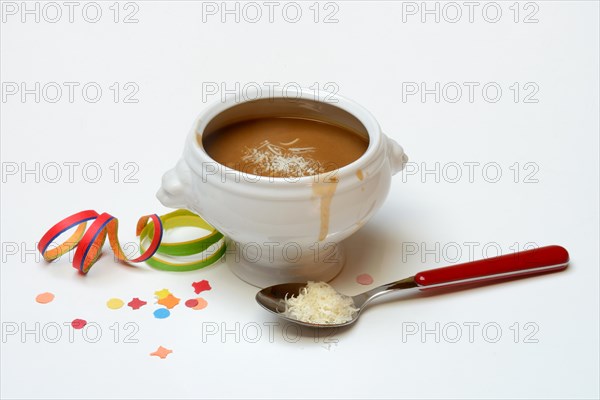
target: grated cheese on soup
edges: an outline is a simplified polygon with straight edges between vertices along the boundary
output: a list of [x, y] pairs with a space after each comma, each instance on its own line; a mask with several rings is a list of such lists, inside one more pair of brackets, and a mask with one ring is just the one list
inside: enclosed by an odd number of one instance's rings
[[354, 305], [352, 298], [341, 294], [328, 284], [324, 282], [308, 282], [307, 286], [303, 288], [297, 296], [285, 297], [285, 310], [283, 314], [288, 317], [301, 321], [316, 324], [339, 324], [347, 322], [353, 319], [358, 310]]
[[295, 140], [287, 143], [279, 143], [285, 147], [273, 144], [268, 140], [264, 140], [260, 145], [254, 148], [247, 148], [241, 160], [246, 162], [250, 168], [248, 172], [252, 173], [256, 175], [295, 177], [300, 177], [319, 174], [324, 171], [323, 167], [308, 154], [313, 153], [317, 150], [313, 147], [288, 147], [300, 141], [297, 137]]

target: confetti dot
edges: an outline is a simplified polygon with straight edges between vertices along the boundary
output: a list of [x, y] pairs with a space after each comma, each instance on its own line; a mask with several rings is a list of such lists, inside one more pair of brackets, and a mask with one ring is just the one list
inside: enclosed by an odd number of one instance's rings
[[192, 308], [198, 305], [198, 300], [196, 299], [190, 299], [185, 302], [185, 306]]
[[148, 303], [144, 301], [139, 299], [140, 298], [133, 298], [127, 305], [131, 307], [134, 310], [136, 310], [147, 304]]
[[158, 304], [162, 305], [170, 309], [174, 308], [175, 306], [179, 304], [180, 300], [180, 299], [171, 294], [169, 294], [169, 295], [165, 297], [158, 300]]
[[124, 304], [123, 300], [116, 298], [112, 298], [108, 300], [106, 304], [108, 308], [113, 309], [113, 310], [120, 309]]
[[156, 356], [162, 358], [160, 359], [165, 359], [169, 354], [173, 353], [173, 351], [169, 349], [159, 346], [157, 350], [151, 353], [150, 352], [150, 356]]
[[166, 297], [170, 294], [171, 294], [169, 290], [167, 289], [163, 289], [158, 291], [157, 292], [156, 290], [155, 295], [158, 299], [162, 299]]
[[204, 280], [201, 281], [192, 283], [192, 285], [194, 288], [194, 292], [197, 294], [202, 293], [200, 292], [210, 290], [212, 289], [208, 281]]
[[194, 310], [201, 310], [207, 307], [208, 304], [206, 300], [202, 298], [196, 298], [197, 302], [198, 302], [196, 306], [193, 307]]
[[55, 297], [54, 294], [53, 294], [49, 292], [44, 292], [46, 293], [42, 293], [37, 296], [36, 297], [36, 302], [40, 303], [41, 304], [46, 304], [54, 300]]
[[82, 319], [75, 319], [71, 322], [71, 326], [75, 329], [82, 329], [87, 323], [88, 322]]
[[168, 318], [170, 316], [170, 312], [168, 309], [164, 308], [160, 308], [156, 310], [153, 312], [155, 318], [160, 319]]
[[356, 282], [362, 285], [370, 285], [372, 284], [374, 280], [373, 279], [370, 275], [365, 273], [366, 274], [361, 274], [356, 277]]

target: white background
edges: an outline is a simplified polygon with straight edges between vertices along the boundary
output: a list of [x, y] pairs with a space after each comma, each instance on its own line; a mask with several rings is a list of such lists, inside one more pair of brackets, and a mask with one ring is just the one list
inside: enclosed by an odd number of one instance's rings
[[[55, 24], [51, 8], [35, 23], [35, 16], [3, 11], [1, 31], [1, 76], [4, 96], [1, 103], [2, 213], [1, 317], [4, 331], [15, 326], [40, 333], [5, 335], [1, 349], [1, 396], [8, 398], [129, 398], [255, 397], [597, 398], [599, 366], [598, 331], [599, 156], [598, 87], [599, 9], [597, 1], [520, 3], [517, 23], [512, 2], [498, 2], [502, 15], [497, 23], [488, 22], [481, 13], [486, 3], [480, 1], [469, 23], [468, 8], [459, 2], [463, 18], [451, 24], [455, 10], [446, 7], [437, 24], [433, 15], [409, 15], [410, 3], [352, 1], [319, 6], [318, 23], [310, 2], [301, 2], [302, 15], [296, 24], [285, 20], [280, 3], [270, 24], [266, 5], [260, 22], [250, 23], [254, 11], [247, 8], [236, 24], [235, 15], [204, 15], [202, 2], [137, 1], [133, 6], [121, 3], [118, 23], [110, 2], [99, 2], [103, 15], [98, 23], [86, 22], [79, 2], [70, 24], [67, 7], [59, 2], [63, 15]], [[410, 174], [396, 175], [387, 203], [363, 229], [349, 239], [349, 264], [332, 283], [340, 291], [353, 295], [367, 289], [355, 283], [356, 274], [370, 272], [377, 285], [405, 277], [424, 269], [513, 251], [528, 245], [561, 244], [569, 250], [572, 259], [568, 271], [436, 296], [393, 299], [369, 308], [356, 326], [323, 339], [306, 330], [296, 339], [297, 331], [271, 317], [253, 302], [256, 289], [235, 278], [224, 263], [193, 273], [173, 274], [115, 264], [109, 250], [86, 277], [80, 277], [65, 258], [48, 265], [31, 251], [45, 230], [61, 218], [82, 209], [104, 210], [120, 218], [122, 241], [134, 241], [134, 225], [139, 215], [168, 212], [154, 197], [163, 173], [176, 163], [192, 120], [209, 102], [220, 101], [220, 95], [207, 95], [206, 85], [223, 83], [229, 89], [268, 82], [333, 88], [369, 108], [389, 135], [402, 144], [412, 160]], [[108, 309], [104, 304], [110, 297], [152, 299], [153, 291], [168, 288], [183, 301], [192, 296], [191, 281], [209, 279], [214, 289], [203, 294], [210, 306], [200, 312], [178, 305], [167, 320], [154, 319], [152, 303], [137, 311]], [[96, 322], [103, 332], [97, 343], [89, 343], [78, 330], [71, 344], [66, 326], [58, 343], [49, 343], [55, 332], [43, 328], [76, 318]], [[54, 92], [42, 93], [38, 104], [31, 95], [7, 94], [10, 85], [78, 82], [71, 104], [65, 85], [62, 98], [53, 104]], [[401, 96], [411, 81], [431, 88], [456, 81], [464, 88], [462, 98], [453, 104], [454, 91], [440, 97]], [[58, 183], [51, 183], [56, 170], [42, 169], [50, 163], [80, 162], [71, 183], [65, 165]], [[81, 95], [83, 84], [95, 81], [104, 92], [94, 104]], [[503, 89], [499, 101], [483, 97], [481, 89], [489, 81]], [[137, 323], [136, 343], [124, 343], [125, 322]], [[55, 302], [40, 306], [33, 299], [45, 290], [56, 294]], [[137, 84], [136, 103], [123, 102], [127, 82]], [[165, 360], [147, 355], [161, 345], [175, 351]], [[98, 164], [103, 176], [94, 184], [94, 168], [82, 175], [82, 165]], [[133, 183], [125, 183], [126, 162], [137, 164]], [[439, 334], [406, 336], [407, 328], [437, 330]], [[479, 83], [471, 103], [464, 82]], [[465, 162], [479, 163], [470, 182]], [[123, 23], [123, 17], [136, 9], [137, 23]], [[40, 161], [40, 176], [21, 173], [23, 168], [34, 169]], [[323, 23], [323, 18], [333, 10], [338, 23]], [[113, 82], [119, 82], [121, 97], [114, 101]], [[437, 166], [442, 176], [420, 173]], [[452, 184], [458, 163], [463, 176]], [[534, 96], [523, 102], [532, 87], [539, 89]], [[117, 344], [114, 335], [114, 322], [120, 323]], [[16, 164], [20, 170], [13, 176], [6, 172]], [[468, 323], [478, 324], [469, 339]], [[453, 344], [457, 324], [463, 333]], [[519, 98], [509, 89], [517, 81]], [[121, 172], [114, 183], [114, 162]], [[530, 13], [537, 23], [523, 23]], [[268, 323], [277, 323], [270, 338]], [[496, 18], [489, 5], [486, 18]], [[217, 334], [207, 335], [207, 329], [217, 327]], [[503, 175], [493, 184], [498, 169]]]

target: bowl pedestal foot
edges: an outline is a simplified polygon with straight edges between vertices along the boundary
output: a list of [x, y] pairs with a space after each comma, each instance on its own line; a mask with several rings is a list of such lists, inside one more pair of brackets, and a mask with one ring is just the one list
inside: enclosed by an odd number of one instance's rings
[[281, 245], [269, 244], [265, 246], [260, 246], [256, 243], [243, 244], [228, 240], [228, 248], [226, 256], [226, 261], [233, 273], [244, 281], [254, 286], [261, 288], [283, 283], [294, 282], [321, 281], [328, 282], [338, 275], [345, 264], [346, 259], [344, 245], [340, 243], [319, 243], [304, 249], [295, 243]]

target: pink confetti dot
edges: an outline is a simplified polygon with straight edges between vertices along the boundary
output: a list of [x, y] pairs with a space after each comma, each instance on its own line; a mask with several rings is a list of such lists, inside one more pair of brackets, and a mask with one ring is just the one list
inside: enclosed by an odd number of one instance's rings
[[356, 277], [356, 282], [362, 285], [370, 285], [372, 284], [374, 280], [373, 279], [370, 275], [365, 273], [366, 274], [361, 274]]
[[71, 322], [71, 326], [75, 329], [82, 329], [87, 323], [88, 322], [82, 319], [75, 319]]
[[201, 310], [207, 307], [208, 304], [206, 300], [200, 297], [195, 299], [197, 300], [197, 305], [192, 309], [196, 310]]

